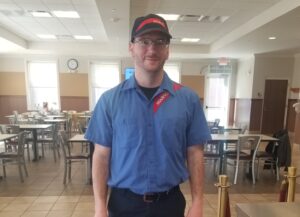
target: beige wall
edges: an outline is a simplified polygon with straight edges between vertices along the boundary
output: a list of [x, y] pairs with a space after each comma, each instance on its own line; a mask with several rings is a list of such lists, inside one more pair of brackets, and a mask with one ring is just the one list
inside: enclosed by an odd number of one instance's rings
[[60, 73], [59, 77], [60, 83], [60, 95], [63, 96], [89, 96], [88, 89], [88, 74], [70, 73]]
[[271, 57], [259, 56], [255, 56], [254, 74], [253, 83], [252, 97], [257, 99], [258, 93], [262, 93], [262, 97], [264, 94], [265, 79], [288, 79], [289, 83], [289, 87], [290, 87], [294, 70], [294, 57]]
[[204, 80], [205, 82], [204, 76], [196, 76], [190, 75], [186, 75], [181, 77], [181, 83], [185, 86], [189, 87], [196, 92], [201, 99], [205, 98], [204, 97]]
[[14, 95], [20, 96], [21, 95], [26, 95], [25, 77], [25, 73], [19, 72], [21, 73], [13, 72], [4, 72], [0, 73], [0, 95], [5, 95], [9, 96]]

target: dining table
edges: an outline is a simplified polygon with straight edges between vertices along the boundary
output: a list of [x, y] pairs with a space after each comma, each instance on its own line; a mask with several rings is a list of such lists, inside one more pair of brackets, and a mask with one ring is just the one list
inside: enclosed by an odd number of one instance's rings
[[27, 131], [31, 131], [33, 136], [32, 143], [33, 141], [33, 150], [34, 156], [33, 161], [38, 161], [40, 157], [39, 156], [38, 152], [37, 135], [37, 131], [40, 130], [44, 130], [49, 128], [52, 127], [52, 124], [18, 124], [20, 125], [16, 124], [19, 126], [20, 130]]
[[224, 156], [225, 148], [227, 143], [237, 144], [240, 135], [241, 136], [260, 136], [261, 138], [261, 142], [271, 142], [269, 141], [277, 142], [278, 140], [278, 139], [267, 135], [261, 134], [231, 134], [225, 133], [223, 134], [211, 134], [212, 139], [208, 141], [208, 143], [211, 142], [219, 145], [219, 154], [220, 158], [219, 163], [219, 174], [223, 174], [224, 172], [224, 168], [223, 163], [225, 155]]
[[14, 138], [18, 136], [18, 134], [0, 134], [0, 141], [3, 141]]

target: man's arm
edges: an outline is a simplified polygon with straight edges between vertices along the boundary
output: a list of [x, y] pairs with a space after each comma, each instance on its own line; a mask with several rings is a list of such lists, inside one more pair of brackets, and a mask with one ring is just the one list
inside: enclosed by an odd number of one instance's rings
[[203, 145], [194, 145], [188, 148], [187, 157], [187, 162], [188, 168], [190, 175], [190, 184], [192, 199], [192, 204], [187, 216], [188, 217], [202, 217], [203, 215], [203, 201], [204, 169], [204, 162]]
[[95, 148], [94, 150], [92, 167], [93, 187], [95, 203], [95, 217], [106, 217], [108, 216], [107, 211], [107, 181], [109, 174], [110, 157], [111, 149], [98, 144], [95, 144]]

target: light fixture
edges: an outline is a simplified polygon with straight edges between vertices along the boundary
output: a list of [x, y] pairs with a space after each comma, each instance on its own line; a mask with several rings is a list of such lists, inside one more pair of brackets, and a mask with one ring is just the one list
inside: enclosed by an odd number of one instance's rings
[[35, 17], [52, 17], [50, 13], [46, 11], [29, 11], [30, 14]]
[[44, 39], [56, 39], [56, 36], [51, 34], [37, 34], [38, 37]]
[[79, 12], [73, 11], [51, 11], [51, 13], [57, 17], [62, 18], [80, 18], [80, 17], [78, 13]]
[[271, 36], [267, 39], [271, 40], [275, 40], [277, 38], [275, 36]]
[[174, 21], [178, 20], [178, 19], [180, 15], [176, 14], [157, 14], [157, 15], [162, 17], [166, 20], [170, 21]]
[[189, 42], [194, 43], [199, 41], [201, 39], [199, 38], [183, 38], [182, 37], [181, 42]]
[[74, 35], [75, 40], [76, 39], [83, 40], [93, 40], [93, 37], [89, 35]]

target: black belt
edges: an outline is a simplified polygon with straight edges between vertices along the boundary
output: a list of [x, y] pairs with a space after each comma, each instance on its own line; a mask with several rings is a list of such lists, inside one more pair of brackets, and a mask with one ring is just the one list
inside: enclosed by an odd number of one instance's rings
[[112, 191], [119, 192], [125, 195], [129, 195], [128, 196], [143, 200], [145, 202], [149, 203], [158, 201], [168, 197], [171, 193], [175, 192], [180, 190], [180, 187], [178, 185], [172, 188], [167, 191], [159, 192], [152, 192], [143, 194], [143, 195], [132, 192], [130, 189], [118, 188], [113, 187], [112, 190]]

